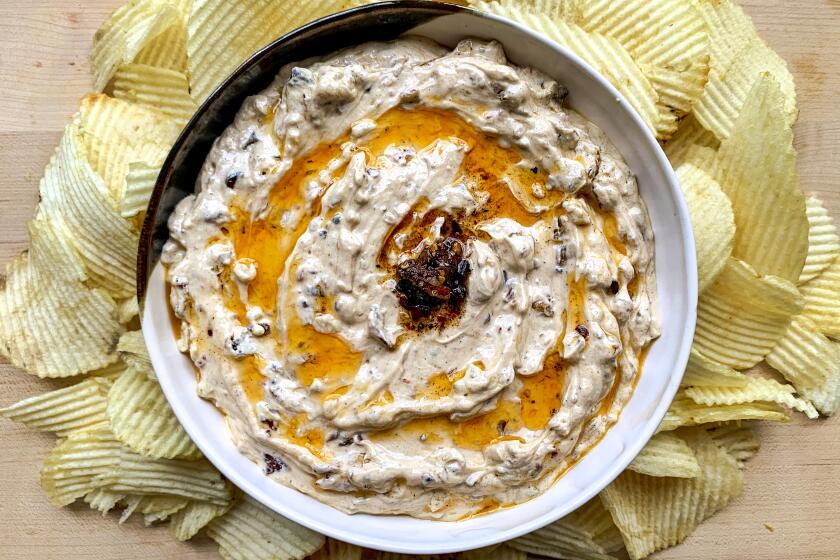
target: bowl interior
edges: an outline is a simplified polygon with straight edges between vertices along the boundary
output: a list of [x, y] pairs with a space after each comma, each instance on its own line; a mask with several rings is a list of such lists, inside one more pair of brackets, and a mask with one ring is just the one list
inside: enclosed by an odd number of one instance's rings
[[[665, 156], [634, 111], [613, 87], [568, 51], [550, 41], [505, 20], [454, 7], [429, 17], [407, 19], [391, 28], [391, 37], [407, 31], [425, 36], [451, 47], [465, 36], [495, 39], [503, 44], [512, 63], [536, 67], [568, 87], [572, 106], [602, 128], [617, 146], [637, 176], [639, 186], [648, 207], [656, 239], [656, 265], [663, 334], [651, 347], [635, 391], [615, 427], [546, 493], [526, 503], [456, 523], [430, 521], [401, 516], [348, 515], [265, 477], [259, 467], [240, 454], [229, 438], [222, 415], [211, 404], [197, 397], [192, 363], [176, 347], [169, 318], [162, 266], [150, 261], [150, 276], [139, 279], [145, 287], [143, 330], [154, 368], [173, 410], [204, 454], [237, 486], [272, 509], [305, 526], [338, 539], [371, 548], [406, 553], [442, 553], [471, 549], [514, 538], [543, 526], [573, 511], [601, 490], [626, 467], [653, 434], [674, 396], [685, 366], [694, 329], [696, 301], [696, 263], [689, 217], [676, 179]], [[153, 260], [155, 239], [146, 231], [146, 255]], [[358, 12], [375, 22], [376, 6]], [[410, 12], [414, 4], [398, 4], [404, 12]], [[336, 17], [318, 25], [336, 25]]]

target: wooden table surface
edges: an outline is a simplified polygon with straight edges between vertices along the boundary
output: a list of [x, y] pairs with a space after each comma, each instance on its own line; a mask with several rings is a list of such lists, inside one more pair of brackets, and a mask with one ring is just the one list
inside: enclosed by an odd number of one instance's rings
[[[69, 117], [75, 112], [80, 97], [91, 88], [87, 59], [94, 31], [121, 0], [0, 0], [0, 169], [0, 264], [4, 264], [27, 245], [26, 221], [32, 216], [37, 199], [37, 183]], [[810, 422], [800, 416], [788, 425], [762, 425], [759, 429], [763, 449], [747, 466], [745, 493], [732, 505], [701, 526], [684, 544], [656, 556], [661, 559], [756, 559], [769, 560], [840, 559], [840, 418]], [[84, 503], [60, 510], [51, 506], [37, 484], [40, 464], [53, 443], [53, 436], [36, 432], [2, 419], [0, 423], [0, 559], [142, 560], [216, 558], [214, 544], [205, 537], [186, 544], [176, 542], [165, 527], [144, 528], [138, 519], [119, 527], [113, 514], [104, 520]], [[837, 99], [840, 86], [840, 8], [838, 0], [749, 0], [743, 3], [769, 44], [786, 59], [796, 79], [801, 113], [795, 134], [803, 189], [819, 195], [840, 222], [840, 116]], [[55, 386], [0, 362], [0, 406]]]

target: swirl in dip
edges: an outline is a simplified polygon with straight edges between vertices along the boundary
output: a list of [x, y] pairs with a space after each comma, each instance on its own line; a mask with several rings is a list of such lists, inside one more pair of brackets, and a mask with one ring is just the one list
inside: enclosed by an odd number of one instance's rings
[[273, 478], [344, 511], [455, 520], [530, 499], [544, 491], [612, 426], [633, 390], [646, 347], [659, 333], [652, 229], [634, 177], [616, 149], [597, 127], [563, 105], [566, 89], [537, 71], [508, 64], [499, 43], [464, 40], [452, 52], [425, 40], [406, 38], [386, 43], [370, 43], [284, 68], [268, 90], [249, 98], [211, 150], [200, 175], [197, 194], [181, 202], [169, 222], [171, 237], [164, 249], [173, 310], [180, 320], [179, 346], [197, 365], [198, 391], [225, 413], [233, 442]]

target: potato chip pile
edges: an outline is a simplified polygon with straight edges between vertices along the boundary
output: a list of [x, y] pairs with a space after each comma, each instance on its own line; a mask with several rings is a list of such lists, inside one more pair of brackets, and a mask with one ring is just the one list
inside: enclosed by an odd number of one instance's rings
[[[513, 19], [568, 47], [612, 82], [662, 142], [685, 191], [697, 244], [700, 291], [697, 332], [682, 386], [658, 432], [626, 471], [596, 498], [563, 520], [503, 545], [461, 554], [463, 558], [523, 559], [531, 555], [569, 559], [640, 558], [683, 541], [698, 525], [741, 493], [744, 464], [759, 448], [749, 423], [756, 420], [785, 422], [794, 410], [813, 418], [834, 413], [840, 404], [840, 326], [840, 238], [821, 201], [801, 193], [791, 127], [797, 116], [794, 82], [783, 60], [765, 44], [744, 12], [729, 0], [499, 0], [474, 2], [478, 8]], [[218, 543], [222, 557], [232, 559], [360, 559], [361, 548], [328, 539], [281, 517], [236, 490], [201, 455], [174, 416], [154, 376], [139, 328], [134, 272], [139, 225], [161, 164], [180, 129], [217, 84], [254, 51], [286, 32], [316, 18], [363, 1], [223, 0], [134, 0], [116, 11], [95, 35], [91, 60], [95, 92], [85, 97], [43, 175], [37, 213], [30, 225], [31, 247], [8, 265], [0, 290], [0, 351], [16, 366], [43, 378], [77, 378], [74, 384], [23, 400], [0, 411], [7, 418], [56, 434], [59, 442], [44, 462], [40, 482], [52, 502], [61, 507], [82, 499], [102, 513], [120, 509], [120, 523], [136, 513], [148, 524], [168, 522], [177, 540], [188, 540], [202, 530]], [[375, 558], [397, 558], [401, 555], [365, 552]], [[761, 362], [764, 375], [748, 371]]]

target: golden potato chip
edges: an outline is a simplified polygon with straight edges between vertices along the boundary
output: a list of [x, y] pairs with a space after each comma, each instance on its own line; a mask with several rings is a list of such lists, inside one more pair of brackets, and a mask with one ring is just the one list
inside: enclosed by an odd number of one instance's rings
[[101, 488], [98, 488], [84, 495], [84, 501], [89, 504], [91, 508], [100, 511], [104, 516], [111, 510], [123, 503], [126, 497], [125, 495], [109, 491]]
[[688, 149], [693, 146], [709, 148], [715, 151], [719, 146], [719, 141], [712, 133], [708, 131], [699, 124], [693, 114], [689, 114], [680, 121], [677, 131], [664, 145], [664, 150], [674, 169], [677, 169], [680, 165], [686, 161], [685, 156]]
[[589, 33], [574, 24], [559, 20], [553, 20], [544, 14], [529, 10], [513, 0], [500, 0], [491, 2], [480, 1], [474, 5], [479, 9], [505, 17], [531, 28], [569, 49], [600, 73], [620, 91], [658, 138], [668, 138], [676, 129], [676, 119], [674, 115], [657, 106], [659, 97], [650, 82], [644, 75], [630, 55], [618, 41], [597, 33]]
[[229, 506], [219, 506], [214, 504], [198, 501], [190, 501], [185, 508], [177, 512], [172, 516], [170, 526], [177, 540], [182, 541], [189, 540], [214, 519], [225, 513], [229, 508]]
[[756, 83], [736, 122], [735, 132], [726, 140], [721, 142], [714, 165], [706, 169], [717, 181], [731, 200], [735, 216], [736, 229], [733, 256], [748, 262], [761, 274], [778, 276], [793, 282], [797, 281], [804, 265], [808, 249], [808, 222], [805, 206], [805, 198], [799, 187], [799, 178], [795, 170], [796, 154], [792, 146], [793, 134], [781, 111], [781, 94], [777, 84], [770, 75], [764, 73]]
[[117, 466], [120, 459], [120, 446], [107, 427], [96, 427], [91, 429], [73, 432], [56, 446], [45, 459], [41, 472], [41, 485], [47, 496], [54, 505], [61, 507], [68, 505], [77, 499], [102, 486], [95, 479]]
[[672, 432], [662, 432], [653, 436], [627, 468], [647, 476], [692, 478], [700, 475], [700, 467], [693, 451], [682, 438]]
[[143, 372], [151, 379], [155, 379], [153, 373], [149, 374], [152, 366], [141, 330], [135, 331], [128, 331], [121, 336], [117, 346], [117, 349], [122, 359], [126, 364]]
[[697, 327], [695, 333], [694, 346], [698, 352], [717, 362], [738, 369], [746, 369], [758, 363], [769, 353], [784, 334], [790, 319], [801, 311], [804, 304], [803, 299], [794, 285], [786, 280], [771, 276], [759, 276], [747, 263], [731, 257], [715, 282], [705, 291], [698, 305]]
[[64, 437], [76, 430], [84, 429], [108, 422], [106, 411], [107, 397], [111, 382], [103, 377], [94, 377], [64, 388], [43, 393], [20, 401], [8, 407], [0, 409], [0, 415], [40, 431], [54, 432], [60, 437]]
[[41, 199], [38, 213], [63, 225], [67, 232], [68, 239], [80, 256], [91, 278], [100, 286], [116, 297], [125, 297], [135, 294], [135, 266], [138, 237], [127, 222], [117, 212], [108, 197], [108, 189], [86, 160], [78, 126], [74, 123], [67, 126], [57, 151], [47, 166], [39, 187]]
[[713, 427], [707, 430], [708, 434], [711, 436], [715, 443], [738, 461], [740, 467], [743, 468], [745, 462], [756, 454], [760, 448], [760, 444], [752, 429], [747, 423], [739, 422], [728, 422]]
[[836, 258], [820, 275], [799, 287], [805, 299], [805, 308], [803, 314], [809, 318], [823, 334], [835, 338], [840, 338], [840, 258]]
[[152, 39], [148, 41], [133, 60], [134, 63], [172, 70], [183, 74], [187, 73], [187, 63], [186, 42], [187, 38], [186, 21], [187, 14], [182, 21], [175, 22], [167, 29]]
[[173, 119], [156, 110], [104, 95], [89, 95], [82, 99], [79, 116], [79, 125], [88, 160], [91, 166], [107, 185], [114, 206], [118, 206], [123, 197], [130, 163], [141, 162], [160, 167], [182, 127]]
[[691, 387], [685, 390], [685, 394], [696, 402], [707, 406], [740, 404], [760, 401], [773, 402], [801, 412], [813, 419], [818, 418], [818, 413], [811, 403], [794, 395], [795, 391], [794, 387], [782, 384], [772, 379], [750, 376], [733, 371], [731, 372], [744, 378], [745, 385], [741, 387], [714, 387], [710, 386], [696, 387]]
[[200, 459], [201, 454], [179, 422], [172, 411], [158, 383], [150, 378], [140, 368], [130, 368], [115, 381], [108, 395], [107, 412], [115, 436], [129, 448], [142, 455], [154, 458], [176, 459]]
[[506, 543], [510, 547], [532, 554], [554, 558], [574, 558], [578, 560], [616, 560], [612, 553], [620, 550], [623, 546], [622, 538], [611, 517], [602, 504], [600, 499], [596, 497], [565, 517], [543, 528]]
[[199, 104], [230, 74], [251, 55], [275, 39], [311, 21], [354, 5], [359, 5], [368, 2], [343, 0], [322, 0], [318, 2], [300, 2], [292, 0], [269, 2], [262, 0], [246, 0], [235, 2], [224, 0], [195, 0], [188, 22], [187, 52], [191, 91], [194, 100]]
[[144, 518], [144, 522], [147, 526], [167, 519], [174, 514], [182, 510], [188, 505], [189, 501], [183, 498], [167, 496], [128, 495], [125, 499], [126, 507], [121, 516], [119, 522], [121, 524], [128, 520], [131, 515], [136, 512], [142, 514]]
[[131, 217], [146, 211], [148, 204], [160, 171], [160, 166], [139, 162], [134, 162], [129, 164], [129, 168], [125, 181], [125, 190], [120, 205], [120, 212], [123, 217]]
[[693, 2], [706, 22], [710, 39], [709, 44], [712, 68], [718, 71], [722, 71], [729, 67], [730, 65], [743, 50], [753, 42], [758, 35], [750, 17], [734, 2], [730, 0], [716, 0], [710, 1]]
[[155, 459], [142, 456], [122, 447], [118, 449], [118, 462], [97, 476], [94, 482], [97, 487], [103, 487], [115, 492], [133, 494], [171, 496], [203, 501], [226, 507], [231, 499], [231, 491], [221, 476], [209, 462], [203, 459], [191, 461], [179, 460]]
[[762, 76], [769, 73], [781, 89], [778, 104], [786, 125], [790, 126], [795, 122], [797, 114], [795, 89], [792, 77], [784, 61], [762, 41], [757, 39], [740, 54], [727, 70], [719, 73], [714, 66], [707, 85], [694, 107], [694, 113], [700, 123], [722, 140], [731, 136], [737, 127], [737, 119], [750, 95], [753, 88]]
[[94, 36], [93, 49], [90, 59], [95, 91], [104, 91], [119, 66], [132, 61], [148, 42], [180, 20], [180, 14], [173, 5], [155, 0], [131, 0], [129, 3], [117, 9], [97, 31]]
[[696, 99], [701, 95], [709, 73], [709, 41], [707, 25], [698, 8], [692, 3], [679, 0], [632, 0], [621, 2], [609, 0], [581, 0], [579, 25], [587, 31], [600, 33], [618, 40], [630, 54], [651, 82], [659, 97], [659, 102], [678, 116], [688, 113]]
[[755, 402], [733, 405], [726, 405], [706, 406], [697, 403], [685, 394], [684, 390], [680, 390], [671, 405], [658, 429], [659, 432], [667, 432], [683, 426], [693, 426], [701, 424], [742, 420], [761, 420], [781, 422], [788, 422], [790, 417], [786, 409], [775, 403], [763, 402]]
[[125, 325], [131, 322], [135, 318], [139, 316], [139, 305], [136, 296], [130, 296], [117, 302], [117, 318], [120, 324]]
[[840, 346], [832, 342], [820, 333], [816, 324], [809, 317], [799, 316], [793, 319], [783, 337], [766, 358], [768, 364], [777, 370], [796, 387], [799, 394], [810, 400], [823, 415], [832, 415], [840, 405]]
[[207, 528], [207, 534], [219, 544], [221, 556], [227, 560], [252, 560], [258, 558], [301, 559], [315, 552], [324, 545], [325, 537], [284, 518], [248, 496], [244, 495], [227, 513], [211, 521]]
[[813, 196], [806, 199], [806, 211], [809, 224], [808, 245], [808, 250], [804, 266], [797, 283], [802, 284], [816, 277], [837, 259], [840, 254], [840, 239], [832, 219], [819, 199]]
[[703, 171], [691, 164], [687, 163], [680, 166], [676, 171], [677, 176], [680, 181], [690, 215], [697, 253], [698, 277], [698, 290], [701, 292], [713, 282], [725, 265], [731, 254], [735, 232], [735, 225], [731, 202], [715, 180]]
[[711, 360], [692, 347], [684, 375], [680, 387], [731, 387], [738, 388], [746, 386], [747, 382], [743, 375], [729, 367]]
[[600, 493], [604, 504], [609, 511], [622, 534], [628, 553], [633, 560], [643, 558], [654, 552], [681, 543], [704, 520], [725, 506], [742, 492], [743, 477], [736, 460], [718, 446], [703, 431], [697, 431], [688, 442], [695, 454], [701, 473], [694, 478], [651, 477], [628, 470], [623, 473]]
[[686, 164], [690, 164], [697, 168], [702, 170], [712, 177], [710, 170], [715, 168], [717, 156], [717, 150], [713, 148], [697, 144], [693, 144], [685, 147], [681, 159], [681, 165]]
[[155, 109], [170, 117], [177, 123], [182, 126], [191, 118], [197, 108], [189, 92], [189, 86], [186, 75], [179, 71], [147, 65], [133, 63], [122, 66], [116, 73], [114, 77], [113, 93], [114, 97]]
[[29, 251], [19, 256], [7, 266], [5, 283], [0, 283], [0, 352], [15, 365], [41, 377], [67, 377], [96, 370], [113, 364], [118, 358], [114, 347], [123, 329], [115, 318], [115, 303], [104, 290], [87, 288], [82, 282], [87, 276], [62, 224], [43, 217], [29, 223], [31, 242]]

